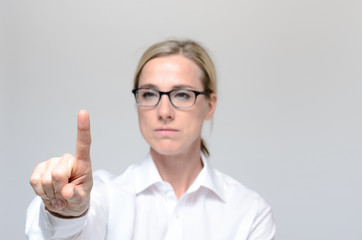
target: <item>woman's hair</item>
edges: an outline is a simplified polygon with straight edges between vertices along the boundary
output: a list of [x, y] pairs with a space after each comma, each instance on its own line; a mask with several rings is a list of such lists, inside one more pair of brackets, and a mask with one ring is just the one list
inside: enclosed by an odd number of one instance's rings
[[[217, 87], [216, 82], [216, 74], [214, 65], [212, 60], [207, 52], [204, 47], [194, 41], [190, 40], [169, 40], [160, 42], [153, 45], [146, 50], [139, 61], [136, 71], [134, 79], [134, 89], [138, 88], [139, 82], [139, 78], [141, 74], [142, 70], [146, 63], [155, 58], [159, 57], [176, 55], [180, 55], [185, 57], [194, 62], [200, 69], [202, 73], [201, 80], [203, 87], [203, 91], [209, 91], [216, 94]], [[203, 139], [201, 139], [201, 150], [205, 156], [209, 156], [209, 152]], [[211, 97], [208, 94], [207, 97]]]

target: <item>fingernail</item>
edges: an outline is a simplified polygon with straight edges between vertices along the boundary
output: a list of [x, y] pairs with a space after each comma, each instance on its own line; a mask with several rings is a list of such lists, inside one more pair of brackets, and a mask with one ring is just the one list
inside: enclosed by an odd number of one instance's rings
[[59, 209], [60, 209], [64, 208], [65, 204], [63, 200], [58, 199], [57, 201], [56, 199], [55, 207]]

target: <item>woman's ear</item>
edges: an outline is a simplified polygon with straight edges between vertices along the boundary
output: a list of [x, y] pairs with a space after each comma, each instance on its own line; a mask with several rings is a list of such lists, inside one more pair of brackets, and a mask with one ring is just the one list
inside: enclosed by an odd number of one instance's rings
[[213, 117], [216, 109], [217, 101], [217, 97], [215, 93], [211, 93], [211, 94], [208, 101], [208, 108], [209, 106], [208, 112], [205, 118], [205, 120], [211, 120]]

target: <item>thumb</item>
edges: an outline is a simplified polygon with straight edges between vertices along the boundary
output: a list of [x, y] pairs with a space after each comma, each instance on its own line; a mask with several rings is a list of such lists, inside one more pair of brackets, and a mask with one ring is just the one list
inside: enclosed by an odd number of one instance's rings
[[77, 129], [77, 133], [76, 148], [75, 157], [77, 160], [90, 161], [90, 151], [91, 141], [90, 124], [90, 120], [88, 112], [85, 110], [80, 110], [78, 114]]
[[77, 190], [74, 184], [70, 183], [66, 185], [65, 185], [62, 190], [62, 195], [65, 199], [70, 200], [74, 199], [75, 198], [77, 194]]

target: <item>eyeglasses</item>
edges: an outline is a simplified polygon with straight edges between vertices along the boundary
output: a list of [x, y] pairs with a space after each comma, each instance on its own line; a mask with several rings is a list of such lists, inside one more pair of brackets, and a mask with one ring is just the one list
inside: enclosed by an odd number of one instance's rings
[[207, 90], [202, 92], [186, 89], [175, 89], [167, 92], [163, 92], [153, 88], [140, 88], [132, 90], [132, 91], [135, 96], [136, 102], [138, 106], [148, 107], [152, 107], [157, 106], [161, 98], [164, 94], [168, 96], [171, 103], [175, 108], [188, 108], [192, 107], [195, 103], [198, 95], [202, 94], [205, 95], [209, 95], [211, 91]]

